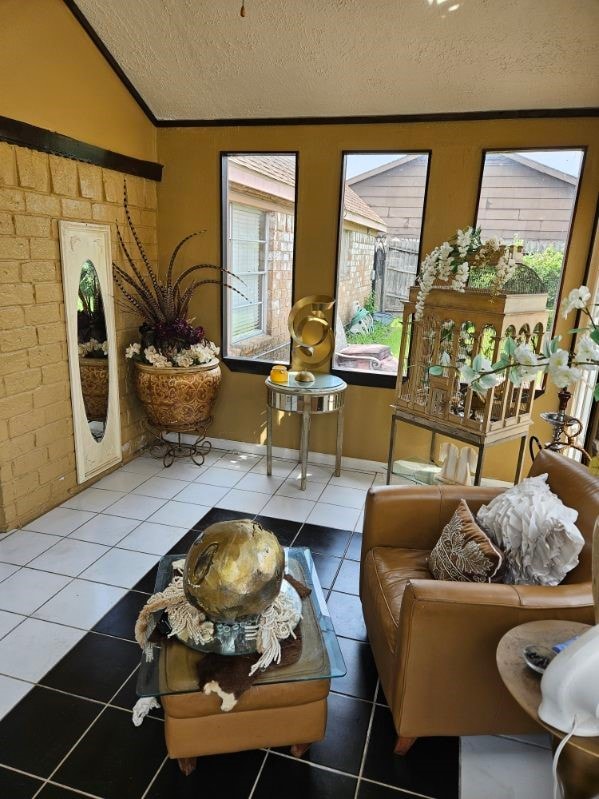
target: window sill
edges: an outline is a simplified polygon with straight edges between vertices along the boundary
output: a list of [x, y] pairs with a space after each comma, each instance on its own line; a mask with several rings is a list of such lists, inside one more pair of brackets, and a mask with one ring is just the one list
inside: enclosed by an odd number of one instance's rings
[[229, 357], [222, 357], [222, 361], [230, 371], [250, 374], [269, 375], [273, 365], [276, 363], [272, 362]]
[[362, 372], [350, 370], [334, 369], [330, 372], [343, 379], [349, 385], [394, 389], [396, 385], [397, 379], [396, 375], [388, 373], [378, 373], [374, 371], [366, 371]]

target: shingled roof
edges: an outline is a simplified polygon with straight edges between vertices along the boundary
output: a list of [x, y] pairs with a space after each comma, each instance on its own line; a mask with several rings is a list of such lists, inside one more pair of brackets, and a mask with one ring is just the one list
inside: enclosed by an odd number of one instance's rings
[[[234, 163], [290, 186], [295, 186], [295, 157], [284, 155], [242, 155], [238, 156], [231, 156], [229, 160]], [[385, 222], [346, 182], [344, 200], [344, 207], [346, 212], [353, 213], [373, 222], [379, 227], [386, 228]]]

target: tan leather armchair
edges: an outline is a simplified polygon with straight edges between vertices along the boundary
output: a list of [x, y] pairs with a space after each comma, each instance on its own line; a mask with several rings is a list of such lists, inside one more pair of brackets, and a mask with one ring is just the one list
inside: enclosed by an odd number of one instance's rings
[[599, 480], [578, 463], [544, 449], [536, 458], [529, 475], [548, 473], [550, 487], [566, 504], [579, 510], [578, 525], [586, 540], [578, 566], [556, 587], [434, 581], [427, 568], [427, 557], [462, 496], [474, 512], [503, 489], [456, 486], [387, 486], [370, 489], [366, 503], [361, 564], [360, 591], [367, 630], [385, 695], [390, 706], [398, 736], [397, 753], [404, 753], [418, 736], [528, 733], [539, 731], [533, 721], [522, 711], [506, 690], [498, 673], [495, 660], [497, 644], [505, 632], [522, 623], [539, 619], [566, 619], [593, 624], [593, 600], [591, 582], [591, 552], [593, 529], [599, 516]]

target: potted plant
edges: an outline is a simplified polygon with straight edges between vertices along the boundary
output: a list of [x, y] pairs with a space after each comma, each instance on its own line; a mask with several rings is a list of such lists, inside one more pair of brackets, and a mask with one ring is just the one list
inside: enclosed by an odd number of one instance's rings
[[100, 421], [105, 422], [108, 408], [108, 346], [101, 288], [94, 266], [88, 261], [82, 266], [78, 296], [77, 322], [80, 377], [85, 410], [88, 421]]
[[[205, 284], [223, 284], [223, 274], [232, 274], [220, 266], [204, 263], [192, 265], [175, 277], [174, 271], [177, 256], [183, 245], [202, 231], [195, 232], [183, 238], [174, 249], [162, 280], [148, 258], [131, 219], [125, 186], [124, 206], [127, 223], [141, 257], [142, 266], [137, 264], [126, 246], [121, 233], [117, 230], [118, 240], [132, 273], [113, 263], [114, 279], [128, 305], [142, 317], [143, 322], [139, 329], [141, 340], [130, 345], [125, 356], [133, 361], [135, 370], [134, 378], [136, 393], [144, 407], [149, 423], [162, 431], [190, 432], [206, 427], [222, 380], [218, 356], [220, 350], [206, 335], [203, 327], [192, 324], [194, 319], [188, 319], [189, 304], [193, 296]], [[213, 277], [200, 279], [196, 274], [203, 270], [217, 270], [218, 278]]]

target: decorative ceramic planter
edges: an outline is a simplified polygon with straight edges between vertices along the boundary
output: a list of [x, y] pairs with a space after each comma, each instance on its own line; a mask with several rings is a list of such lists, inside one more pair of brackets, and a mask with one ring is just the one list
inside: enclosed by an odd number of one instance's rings
[[79, 358], [80, 378], [85, 410], [88, 421], [105, 421], [107, 417], [109, 379], [108, 374], [108, 358], [93, 358]]
[[183, 432], [187, 430], [192, 431], [201, 428], [211, 416], [212, 409], [221, 383], [221, 372], [218, 360], [214, 360], [208, 363], [187, 368], [159, 368], [135, 362], [134, 382], [137, 395], [144, 407], [149, 423], [160, 430]]

